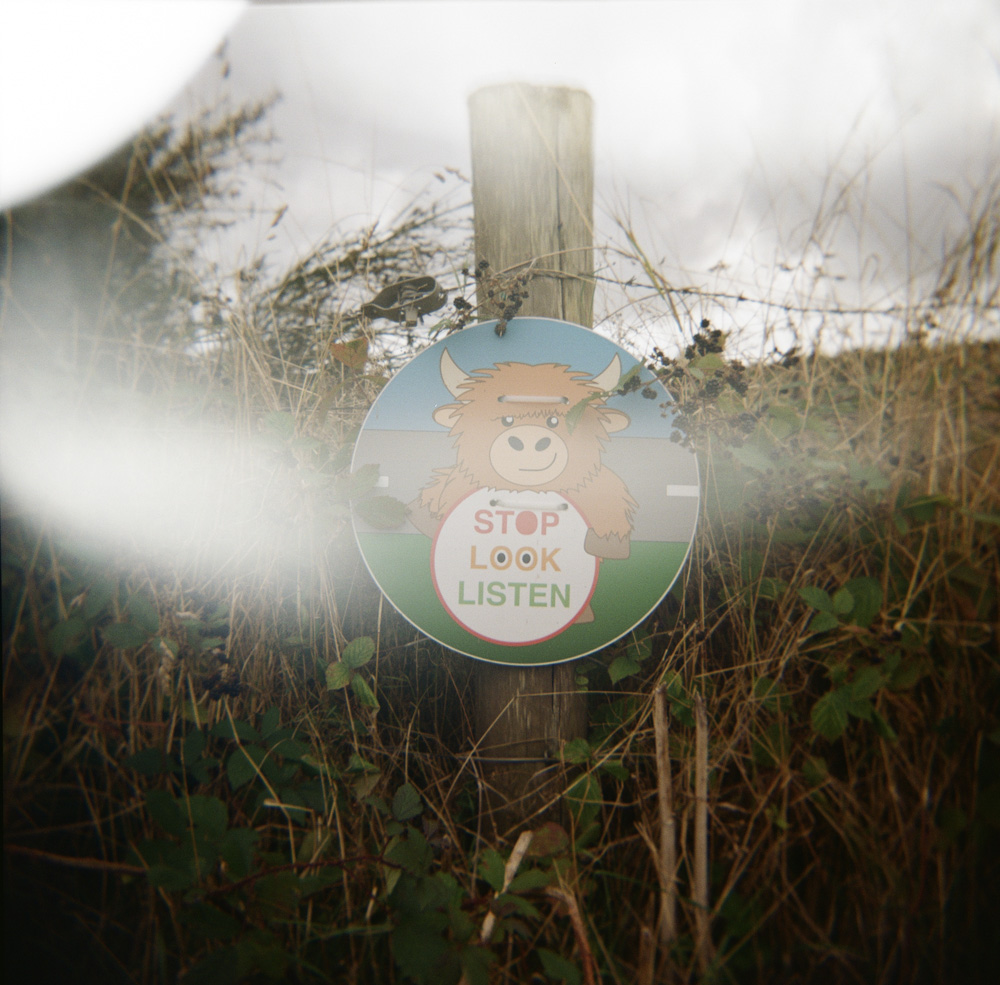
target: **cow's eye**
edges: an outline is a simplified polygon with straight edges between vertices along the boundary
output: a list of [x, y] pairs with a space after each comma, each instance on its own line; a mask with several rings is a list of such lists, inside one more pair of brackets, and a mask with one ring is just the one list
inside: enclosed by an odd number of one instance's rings
[[547, 418], [546, 423], [549, 428], [555, 429], [558, 425], [560, 420], [558, 416], [553, 415]]
[[511, 427], [514, 422], [514, 417], [509, 415], [501, 417], [501, 422], [504, 427]]

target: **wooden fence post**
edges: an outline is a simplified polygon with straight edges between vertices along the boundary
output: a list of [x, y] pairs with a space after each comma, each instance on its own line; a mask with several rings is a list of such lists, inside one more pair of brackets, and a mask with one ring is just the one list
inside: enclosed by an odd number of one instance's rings
[[[516, 273], [531, 263], [532, 276], [519, 314], [560, 319], [591, 327], [593, 314], [593, 169], [591, 138], [592, 101], [587, 93], [575, 89], [535, 87], [519, 83], [482, 88], [469, 97], [470, 112], [475, 251], [477, 261], [487, 260], [490, 274]], [[476, 665], [474, 680], [476, 737], [488, 791], [487, 803], [499, 832], [509, 831], [529, 820], [549, 799], [561, 793], [562, 770], [557, 767], [562, 742], [586, 734], [586, 697], [575, 685], [576, 665], [573, 661], [552, 666], [522, 668], [483, 663]]]

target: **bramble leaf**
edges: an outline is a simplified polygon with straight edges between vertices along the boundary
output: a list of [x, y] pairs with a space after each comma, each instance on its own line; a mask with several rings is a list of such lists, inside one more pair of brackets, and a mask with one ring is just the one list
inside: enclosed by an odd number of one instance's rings
[[422, 801], [418, 791], [409, 783], [403, 783], [396, 792], [393, 799], [392, 808], [393, 817], [399, 821], [405, 821], [417, 816], [422, 813], [423, 807]]
[[375, 644], [371, 637], [365, 636], [353, 640], [344, 648], [341, 658], [342, 662], [351, 668], [359, 668], [365, 665], [371, 658], [375, 651]]

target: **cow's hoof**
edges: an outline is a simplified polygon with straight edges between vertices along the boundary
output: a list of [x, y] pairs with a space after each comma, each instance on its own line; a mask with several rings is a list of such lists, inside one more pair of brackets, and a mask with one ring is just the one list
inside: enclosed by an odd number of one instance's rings
[[429, 537], [434, 538], [440, 524], [440, 518], [436, 517], [426, 505], [425, 506], [419, 498], [409, 503], [406, 509], [407, 517], [413, 526], [421, 533]]
[[584, 545], [585, 551], [594, 556], [607, 559], [625, 559], [629, 557], [630, 551], [630, 540], [628, 536], [620, 537], [610, 534], [600, 538], [592, 528], [587, 533]]

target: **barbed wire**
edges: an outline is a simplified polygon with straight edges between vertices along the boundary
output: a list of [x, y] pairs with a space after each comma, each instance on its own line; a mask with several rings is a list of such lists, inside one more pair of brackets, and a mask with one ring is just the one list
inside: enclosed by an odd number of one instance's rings
[[660, 288], [653, 284], [630, 279], [623, 282], [612, 277], [593, 275], [594, 280], [616, 285], [620, 288], [632, 288], [650, 290], [658, 297], [665, 292], [717, 302], [748, 303], [796, 314], [859, 315], [889, 316], [903, 314], [922, 313], [960, 308], [982, 311], [1000, 311], [1000, 303], [969, 300], [945, 300], [937, 298], [906, 304], [895, 304], [883, 307], [806, 305], [789, 303], [751, 296], [744, 292], [736, 293], [706, 290], [692, 287], [674, 287]]

